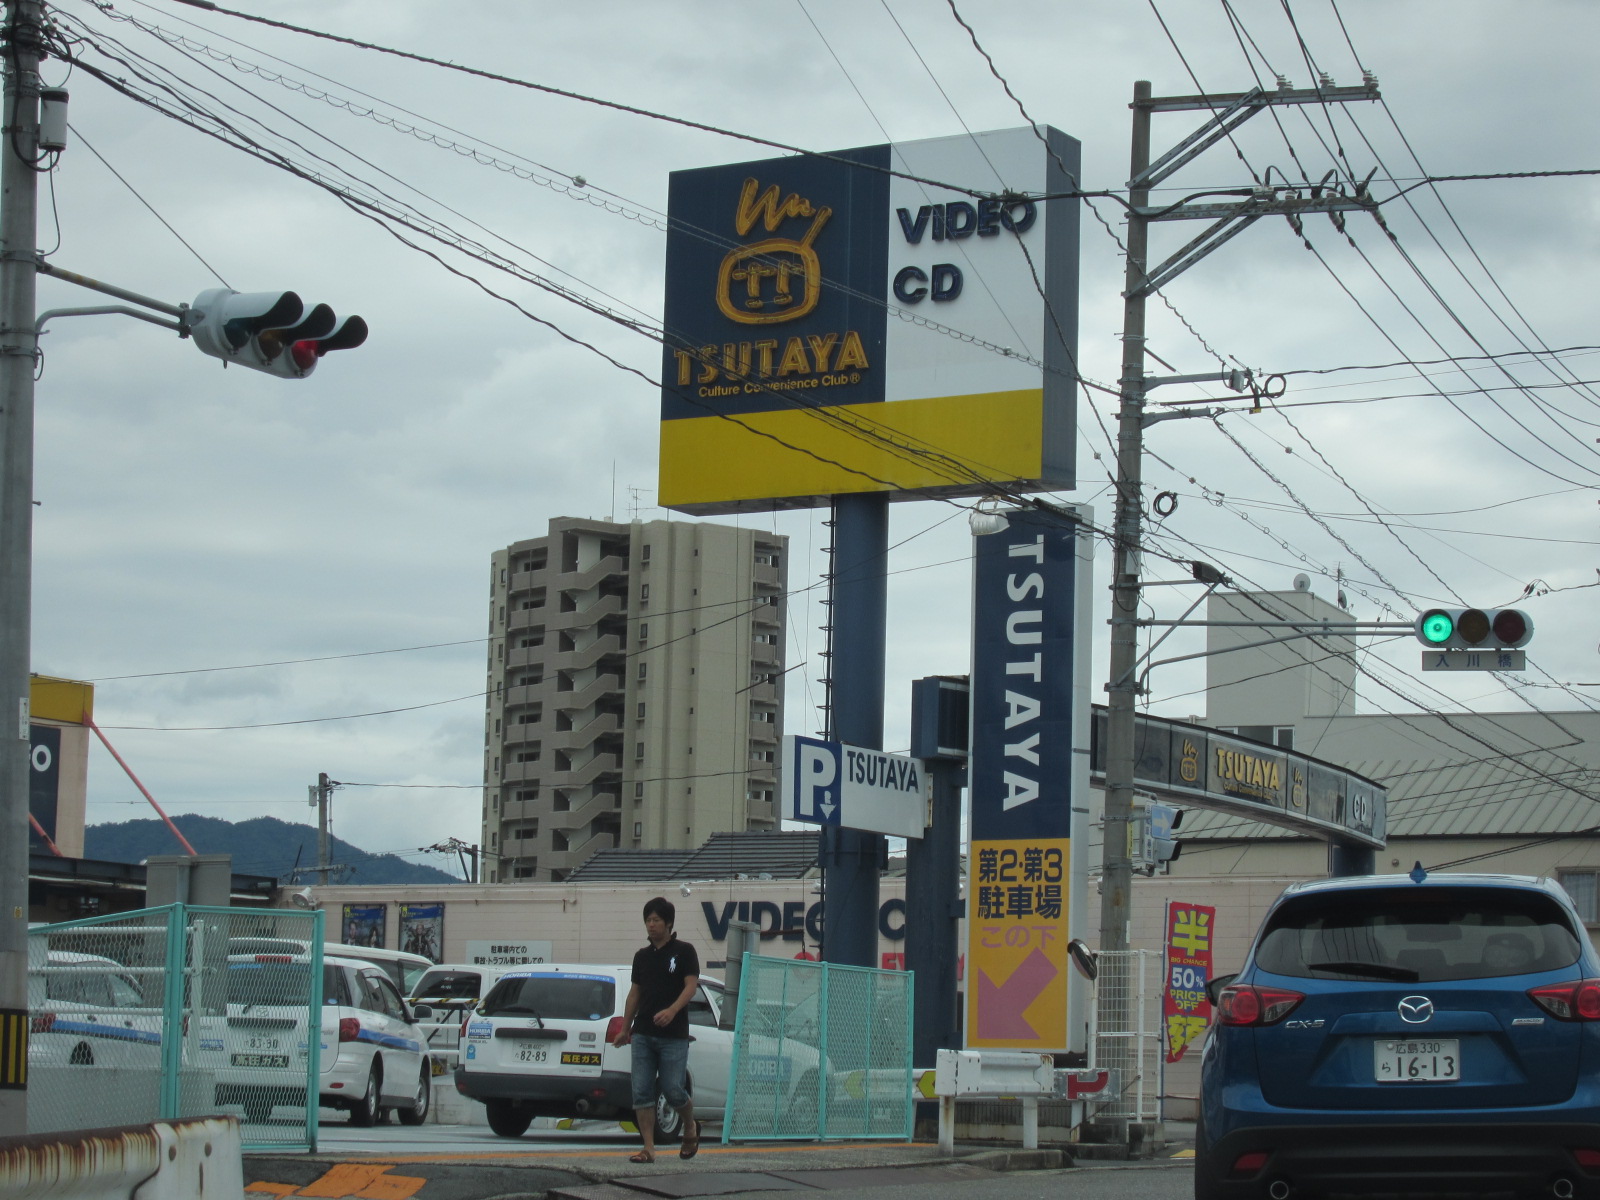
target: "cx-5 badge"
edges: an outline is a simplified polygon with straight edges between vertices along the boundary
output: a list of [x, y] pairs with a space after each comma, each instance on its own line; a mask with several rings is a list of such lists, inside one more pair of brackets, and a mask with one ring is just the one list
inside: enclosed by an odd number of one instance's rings
[[1401, 999], [1398, 1004], [1398, 1013], [1401, 1019], [1407, 1023], [1418, 1024], [1427, 1022], [1434, 1014], [1433, 1002], [1427, 997], [1413, 995]]

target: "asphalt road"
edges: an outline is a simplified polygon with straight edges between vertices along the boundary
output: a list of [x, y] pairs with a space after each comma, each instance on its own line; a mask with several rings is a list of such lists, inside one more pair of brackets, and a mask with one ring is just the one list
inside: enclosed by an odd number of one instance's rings
[[330, 1200], [611, 1200], [683, 1200], [697, 1196], [774, 1198], [775, 1193], [829, 1192], [829, 1200], [906, 1199], [914, 1187], [922, 1200], [1028, 1200], [1072, 1188], [1075, 1200], [1188, 1200], [1193, 1176], [1180, 1148], [1152, 1160], [1121, 1162], [1085, 1159], [1071, 1167], [1059, 1149], [1026, 1151], [959, 1145], [955, 1159], [941, 1155], [936, 1144], [923, 1142], [797, 1143], [722, 1146], [711, 1128], [696, 1159], [680, 1162], [674, 1148], [666, 1148], [653, 1165], [629, 1163], [638, 1139], [614, 1130], [532, 1131], [518, 1139], [499, 1138], [482, 1126], [382, 1127], [361, 1131], [336, 1119], [321, 1125], [318, 1153], [250, 1153], [245, 1160], [247, 1195], [314, 1196]]

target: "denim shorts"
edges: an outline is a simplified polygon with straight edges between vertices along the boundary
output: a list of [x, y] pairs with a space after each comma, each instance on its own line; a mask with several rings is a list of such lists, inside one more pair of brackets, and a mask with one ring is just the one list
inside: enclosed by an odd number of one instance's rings
[[658, 1092], [665, 1095], [668, 1105], [679, 1110], [690, 1100], [685, 1085], [689, 1039], [635, 1033], [631, 1039], [632, 1055], [632, 1097], [635, 1109], [654, 1109]]

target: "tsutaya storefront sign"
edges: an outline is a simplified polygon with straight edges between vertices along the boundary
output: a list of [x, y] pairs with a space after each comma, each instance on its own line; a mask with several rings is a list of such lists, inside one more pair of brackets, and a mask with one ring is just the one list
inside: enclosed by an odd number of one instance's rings
[[1086, 883], [1082, 859], [1088, 797], [1088, 590], [1092, 561], [1089, 539], [1068, 513], [1023, 510], [1011, 514], [1005, 531], [976, 537], [971, 694], [970, 795], [965, 1043], [970, 1047], [1008, 1047], [1044, 1051], [1082, 1050], [1086, 1036], [1073, 994], [1082, 990], [1068, 964], [1067, 944], [1080, 925]]
[[1042, 126], [674, 172], [670, 180], [659, 490], [662, 506], [701, 514], [825, 504], [832, 494], [887, 491], [893, 495], [984, 495], [996, 489], [1066, 489], [1074, 486], [1078, 206], [1070, 199], [1040, 200], [1076, 187], [1078, 142]]

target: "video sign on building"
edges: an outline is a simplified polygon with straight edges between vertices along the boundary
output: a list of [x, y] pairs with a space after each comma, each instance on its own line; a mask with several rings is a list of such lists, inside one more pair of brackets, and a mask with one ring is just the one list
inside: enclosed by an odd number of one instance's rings
[[887, 492], [896, 498], [989, 494], [998, 482], [1014, 489], [1068, 489], [1074, 486], [1078, 204], [1073, 199], [1045, 199], [1077, 187], [1079, 143], [1057, 130], [1041, 126], [673, 172], [670, 185], [661, 424], [660, 503], [697, 515], [820, 505], [836, 493]]

